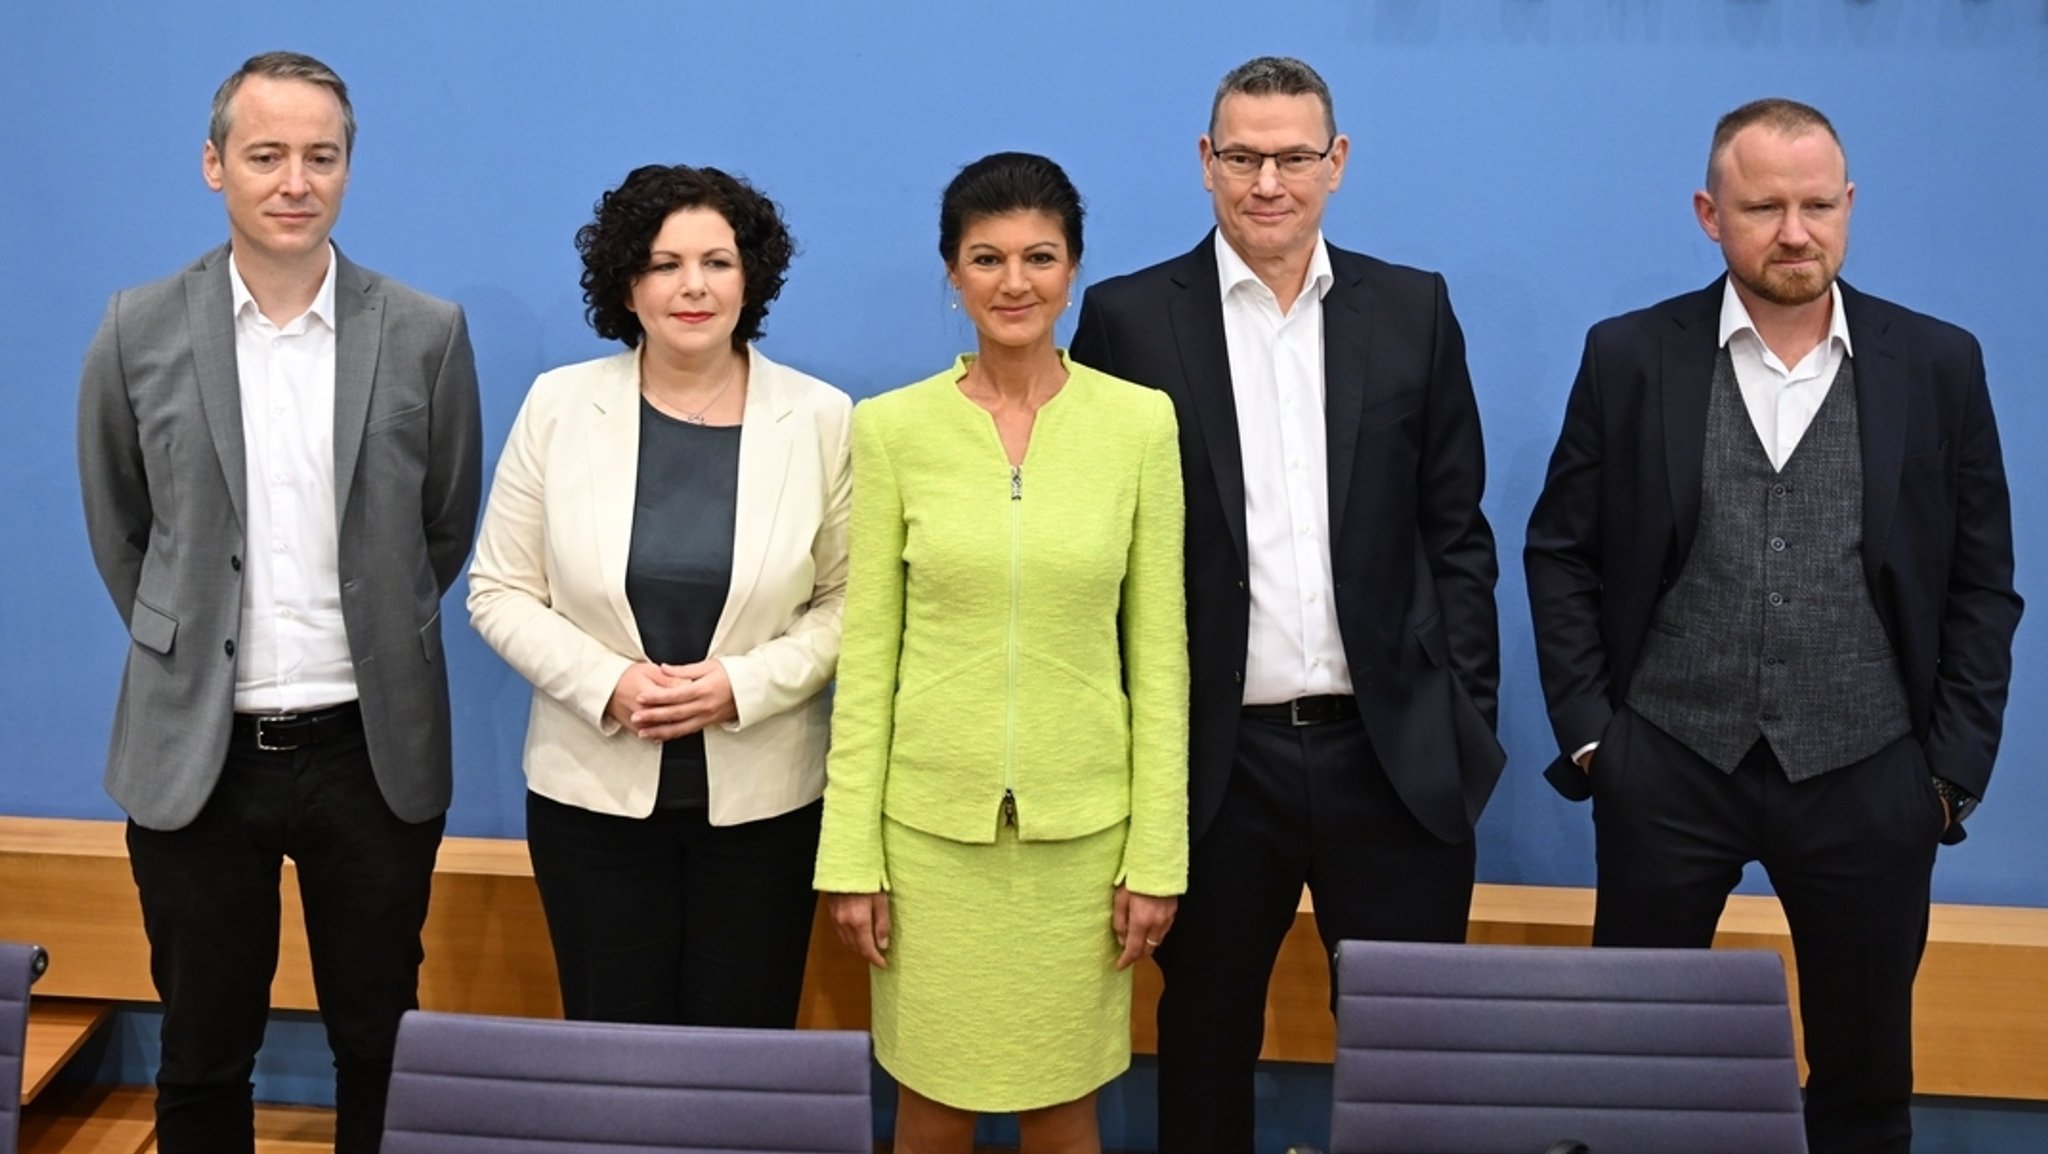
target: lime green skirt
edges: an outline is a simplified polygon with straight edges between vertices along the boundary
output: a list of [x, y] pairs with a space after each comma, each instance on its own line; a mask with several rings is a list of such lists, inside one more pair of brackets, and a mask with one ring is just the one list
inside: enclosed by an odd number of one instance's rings
[[978, 1112], [1007, 1113], [1056, 1105], [1083, 1097], [1122, 1073], [1130, 1064], [1131, 972], [1113, 969], [1119, 952], [1111, 926], [1113, 892], [1128, 827], [1123, 823], [1078, 839], [1022, 843], [1006, 825], [992, 845], [973, 845], [929, 835], [885, 818], [882, 833], [890, 883], [891, 939], [887, 969], [871, 969], [872, 1031], [878, 1062], [901, 1084], [941, 1104]]

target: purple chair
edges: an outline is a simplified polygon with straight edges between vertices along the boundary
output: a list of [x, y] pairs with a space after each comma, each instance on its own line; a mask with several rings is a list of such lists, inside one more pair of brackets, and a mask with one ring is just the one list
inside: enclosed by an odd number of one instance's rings
[[29, 1013], [30, 987], [47, 967], [47, 956], [40, 946], [0, 942], [0, 1154], [16, 1154], [18, 1143], [25, 1044]]
[[400, 1023], [381, 1154], [652, 1154], [656, 1151], [739, 1151], [796, 1154], [870, 1154], [873, 1148], [868, 1035], [856, 1032], [686, 1028], [411, 1012]]
[[1348, 942], [1337, 951], [1338, 1047], [1334, 1076], [1331, 1154], [1536, 1154], [1577, 1141], [1596, 1154], [1805, 1154], [1806, 1148], [1783, 965], [1775, 952], [1742, 950], [1653, 950]]

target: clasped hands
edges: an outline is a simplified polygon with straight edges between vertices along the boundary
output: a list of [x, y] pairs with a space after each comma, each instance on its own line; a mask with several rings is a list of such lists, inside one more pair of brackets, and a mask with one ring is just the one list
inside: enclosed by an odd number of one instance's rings
[[606, 713], [638, 738], [660, 743], [699, 732], [705, 728], [737, 719], [737, 711], [729, 678], [722, 663], [714, 657], [688, 665], [670, 665], [642, 662], [631, 665], [620, 678], [607, 705]]

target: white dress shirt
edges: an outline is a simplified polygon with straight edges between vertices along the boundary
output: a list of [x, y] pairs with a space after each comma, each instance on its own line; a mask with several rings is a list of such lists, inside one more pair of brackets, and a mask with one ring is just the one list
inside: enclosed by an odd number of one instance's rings
[[1789, 369], [1762, 340], [1731, 279], [1725, 282], [1719, 329], [1720, 344], [1728, 349], [1738, 385], [1757, 435], [1775, 469], [1781, 470], [1798, 444], [1827, 395], [1844, 359], [1853, 355], [1839, 284], [1831, 286], [1832, 316], [1828, 336]]
[[1327, 247], [1318, 234], [1303, 289], [1284, 313], [1272, 292], [1218, 232], [1215, 239], [1224, 322], [1243, 469], [1250, 604], [1250, 624], [1243, 694], [1244, 704], [1277, 704], [1308, 695], [1351, 694], [1352, 687], [1336, 616], [1330, 549], [1322, 300], [1333, 280]]
[[246, 517], [240, 640], [236, 652], [235, 711], [242, 713], [302, 712], [355, 700], [357, 692], [341, 608], [338, 572], [338, 532], [334, 470], [335, 314], [336, 257], [329, 246], [327, 274], [310, 309], [280, 327], [262, 314], [231, 256], [230, 270], [246, 467]]

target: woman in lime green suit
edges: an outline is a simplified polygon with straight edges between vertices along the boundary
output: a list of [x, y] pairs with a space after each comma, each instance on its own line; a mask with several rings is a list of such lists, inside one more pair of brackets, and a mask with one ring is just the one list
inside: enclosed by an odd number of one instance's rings
[[875, 1052], [900, 1085], [897, 1150], [969, 1150], [977, 1112], [1017, 1112], [1025, 1150], [1096, 1150], [1095, 1090], [1129, 1066], [1130, 966], [1162, 941], [1185, 883], [1187, 678], [1181, 549], [1183, 514], [1174, 409], [1166, 396], [1071, 363], [1054, 344], [1054, 322], [1068, 305], [1082, 247], [1080, 198], [1062, 171], [1045, 157], [1002, 152], [963, 168], [942, 199], [940, 248], [961, 309], [975, 322], [979, 349], [933, 377], [861, 403], [854, 414], [850, 574], [816, 886], [828, 894], [839, 937], [871, 963]]

